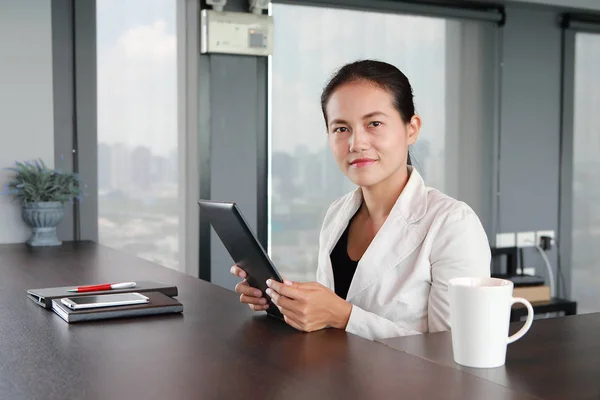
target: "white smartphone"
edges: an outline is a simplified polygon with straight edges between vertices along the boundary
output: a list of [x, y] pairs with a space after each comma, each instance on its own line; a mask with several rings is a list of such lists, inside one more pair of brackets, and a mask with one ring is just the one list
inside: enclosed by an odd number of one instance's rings
[[117, 294], [89, 295], [83, 296], [62, 298], [61, 302], [66, 306], [73, 310], [116, 306], [140, 304], [147, 303], [149, 302], [149, 298], [139, 293], [119, 293]]

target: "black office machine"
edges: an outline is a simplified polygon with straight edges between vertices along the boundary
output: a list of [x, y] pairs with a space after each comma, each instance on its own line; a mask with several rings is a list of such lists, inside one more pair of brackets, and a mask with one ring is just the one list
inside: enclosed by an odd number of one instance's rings
[[[524, 274], [523, 257], [522, 249], [515, 247], [496, 248], [492, 247], [491, 249], [492, 261], [492, 277], [504, 279], [512, 281], [516, 287], [527, 286], [538, 286], [544, 284], [544, 278], [536, 275], [528, 275]], [[506, 259], [505, 268], [502, 268], [501, 264], [503, 259]]]

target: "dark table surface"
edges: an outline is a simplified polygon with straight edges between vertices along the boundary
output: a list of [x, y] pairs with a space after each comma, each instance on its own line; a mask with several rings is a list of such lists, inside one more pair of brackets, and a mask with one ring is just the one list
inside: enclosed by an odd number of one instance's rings
[[[309, 334], [298, 332], [278, 320], [255, 314], [240, 304], [235, 293], [186, 275], [90, 242], [64, 244], [56, 248], [31, 249], [23, 245], [0, 245], [0, 399], [297, 399], [385, 399], [389, 398], [430, 399], [530, 399], [535, 397], [513, 391], [466, 373], [393, 350], [383, 345], [332, 329]], [[52, 312], [44, 309], [27, 298], [26, 289], [134, 280], [151, 280], [178, 285], [178, 299], [185, 307], [182, 315], [158, 316], [88, 322], [69, 325]]]
[[[519, 392], [527, 393], [543, 399], [600, 399], [600, 313], [590, 314], [548, 319], [535, 320], [529, 332], [521, 339], [508, 346], [506, 363], [503, 367], [488, 369], [479, 369], [460, 366], [454, 362], [450, 332], [445, 332], [399, 338], [381, 340], [380, 342], [403, 352], [453, 369], [462, 371]], [[521, 327], [523, 323], [517, 322], [510, 325], [511, 334]]]

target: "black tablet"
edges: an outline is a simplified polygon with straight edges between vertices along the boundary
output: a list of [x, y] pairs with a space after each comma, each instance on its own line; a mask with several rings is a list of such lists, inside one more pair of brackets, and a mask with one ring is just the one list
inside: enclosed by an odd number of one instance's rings
[[[250, 286], [257, 288], [264, 293], [267, 289], [266, 280], [272, 279], [282, 283], [283, 280], [265, 251], [252, 231], [235, 203], [201, 200], [197, 202], [200, 207], [201, 217], [206, 218], [212, 226], [233, 260], [247, 275], [247, 281]], [[278, 318], [284, 319], [279, 310], [271, 301], [269, 297], [265, 295], [269, 302], [270, 306], [267, 313]]]

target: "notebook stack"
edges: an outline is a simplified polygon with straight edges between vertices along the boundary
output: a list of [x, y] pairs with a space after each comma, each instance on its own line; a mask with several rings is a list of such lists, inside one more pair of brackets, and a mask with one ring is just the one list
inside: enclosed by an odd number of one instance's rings
[[[108, 319], [133, 317], [151, 315], [177, 313], [183, 312], [183, 305], [173, 298], [178, 295], [177, 287], [154, 282], [138, 282], [134, 288], [122, 289], [115, 289], [102, 291], [75, 293], [67, 291], [74, 286], [67, 287], [45, 288], [28, 290], [26, 295], [38, 305], [54, 312], [68, 323]], [[92, 295], [97, 296], [119, 293], [139, 293], [148, 298], [147, 303], [80, 309], [72, 309], [62, 302], [62, 298], [73, 298]]]

